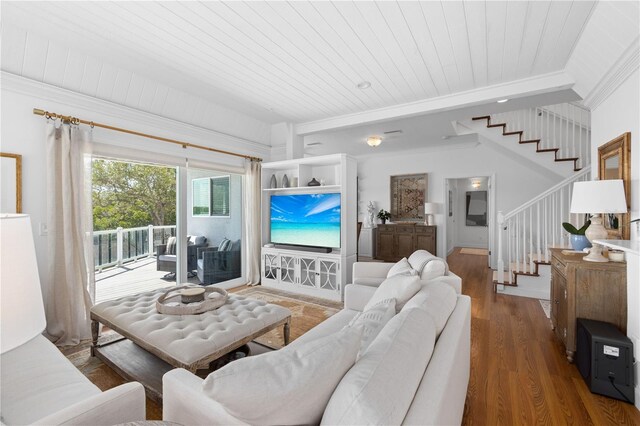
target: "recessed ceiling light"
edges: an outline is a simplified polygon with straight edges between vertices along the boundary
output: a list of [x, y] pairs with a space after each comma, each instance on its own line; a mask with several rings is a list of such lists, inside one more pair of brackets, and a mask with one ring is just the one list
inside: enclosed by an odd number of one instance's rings
[[367, 138], [367, 144], [372, 147], [376, 147], [380, 145], [382, 141], [382, 138], [378, 136], [372, 136]]
[[363, 81], [357, 84], [357, 86], [358, 88], [363, 90], [371, 87], [371, 83], [368, 81]]
[[501, 99], [496, 102], [498, 103], [504, 103], [508, 101], [510, 99], [504, 98], [506, 99]]

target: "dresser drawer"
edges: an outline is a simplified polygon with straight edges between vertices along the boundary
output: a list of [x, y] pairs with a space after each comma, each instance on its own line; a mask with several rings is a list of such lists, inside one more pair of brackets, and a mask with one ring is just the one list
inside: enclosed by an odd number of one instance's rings
[[395, 227], [396, 233], [415, 233], [415, 226], [407, 225], [398, 225]]
[[559, 274], [566, 278], [566, 264], [563, 262], [558, 258], [554, 256], [553, 256], [551, 260], [551, 263], [552, 269], [556, 270]]
[[435, 228], [433, 227], [421, 226], [416, 226], [415, 228], [415, 232], [419, 234], [432, 235], [434, 234], [435, 230]]

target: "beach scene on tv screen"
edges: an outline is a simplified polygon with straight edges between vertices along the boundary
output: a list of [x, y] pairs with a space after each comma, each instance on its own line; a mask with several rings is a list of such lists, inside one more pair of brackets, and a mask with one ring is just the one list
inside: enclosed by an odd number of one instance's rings
[[340, 193], [327, 193], [320, 194], [275, 195], [271, 197], [271, 242], [278, 244], [291, 244], [323, 247], [340, 248]]

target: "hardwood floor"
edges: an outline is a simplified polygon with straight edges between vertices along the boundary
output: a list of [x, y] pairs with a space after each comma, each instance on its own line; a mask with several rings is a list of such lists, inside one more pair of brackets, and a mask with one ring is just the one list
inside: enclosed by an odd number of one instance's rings
[[527, 298], [495, 294], [491, 281], [491, 275], [486, 256], [461, 254], [457, 248], [448, 258], [450, 269], [462, 278], [462, 292], [472, 297], [471, 350], [471, 373], [463, 421], [464, 425], [536, 424], [617, 425], [640, 425], [640, 412], [632, 405], [616, 400], [592, 394], [586, 386], [575, 365], [567, 362], [563, 349], [554, 334], [538, 300]]

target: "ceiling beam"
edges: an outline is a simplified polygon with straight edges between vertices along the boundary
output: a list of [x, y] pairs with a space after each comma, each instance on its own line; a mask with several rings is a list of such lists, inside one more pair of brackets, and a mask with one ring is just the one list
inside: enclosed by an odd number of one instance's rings
[[297, 124], [295, 132], [299, 135], [306, 135], [326, 131], [421, 115], [436, 113], [493, 102], [503, 98], [514, 99], [569, 89], [573, 87], [575, 80], [563, 71], [543, 75], [476, 89], [464, 92], [382, 108]]

